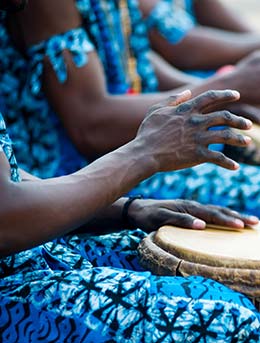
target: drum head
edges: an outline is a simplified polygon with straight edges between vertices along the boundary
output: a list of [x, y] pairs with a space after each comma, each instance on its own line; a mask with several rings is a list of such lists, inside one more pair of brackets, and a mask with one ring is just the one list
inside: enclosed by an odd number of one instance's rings
[[201, 263], [206, 265], [233, 268], [260, 269], [260, 227], [248, 228], [241, 230], [223, 230], [206, 228], [206, 230], [198, 230], [184, 229], [171, 226], [165, 226], [158, 230], [154, 238], [154, 242], [163, 249], [182, 259], [196, 263]]

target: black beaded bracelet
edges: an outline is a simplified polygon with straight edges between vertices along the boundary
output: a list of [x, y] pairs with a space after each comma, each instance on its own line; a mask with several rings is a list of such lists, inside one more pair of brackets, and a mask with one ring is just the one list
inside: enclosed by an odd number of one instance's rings
[[128, 227], [131, 226], [131, 222], [129, 221], [128, 212], [129, 208], [133, 201], [140, 199], [143, 199], [143, 196], [141, 195], [136, 195], [138, 196], [133, 196], [129, 197], [127, 201], [125, 203], [122, 210], [122, 219], [124, 226]]

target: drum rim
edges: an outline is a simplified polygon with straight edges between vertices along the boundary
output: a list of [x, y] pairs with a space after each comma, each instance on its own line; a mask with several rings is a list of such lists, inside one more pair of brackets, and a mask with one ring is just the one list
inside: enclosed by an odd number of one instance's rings
[[140, 258], [140, 265], [149, 270], [156, 275], [173, 276], [181, 276], [185, 277], [193, 275], [200, 276], [211, 279], [221, 283], [254, 299], [260, 298], [260, 270], [234, 268], [214, 267], [186, 261], [179, 258], [167, 252], [154, 243], [155, 231], [143, 239], [139, 245], [138, 250]]

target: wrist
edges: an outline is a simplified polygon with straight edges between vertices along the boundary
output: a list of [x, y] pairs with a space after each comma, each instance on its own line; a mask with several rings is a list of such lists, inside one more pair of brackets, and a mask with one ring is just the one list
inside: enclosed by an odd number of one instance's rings
[[146, 141], [139, 137], [136, 137], [135, 139], [126, 145], [129, 150], [128, 150], [127, 154], [128, 156], [132, 156], [136, 163], [136, 167], [137, 167], [139, 171], [141, 176], [141, 180], [148, 178], [154, 174], [160, 171], [160, 167], [158, 162], [156, 158], [155, 159], [154, 151], [150, 148], [150, 144], [146, 142]]
[[135, 214], [135, 206], [138, 201], [138, 200], [143, 199], [143, 196], [142, 195], [138, 195], [136, 196], [130, 196], [125, 202], [122, 209], [122, 218], [123, 226], [128, 229], [132, 229], [136, 228], [137, 224], [136, 222], [134, 212]]

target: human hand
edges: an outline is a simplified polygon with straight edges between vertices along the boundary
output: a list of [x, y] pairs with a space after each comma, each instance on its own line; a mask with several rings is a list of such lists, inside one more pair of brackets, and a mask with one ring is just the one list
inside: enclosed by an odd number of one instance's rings
[[247, 225], [254, 225], [258, 223], [258, 219], [255, 217], [247, 217], [229, 209], [210, 205], [202, 205], [194, 201], [182, 200], [152, 200], [136, 199], [130, 206], [128, 210], [128, 218], [134, 227], [138, 227], [147, 232], [150, 232], [156, 230], [164, 225], [173, 225], [179, 227], [194, 229], [204, 229], [207, 224], [211, 224], [225, 226], [240, 229]]
[[187, 101], [192, 94], [188, 91], [174, 97], [170, 97], [167, 101], [159, 104], [152, 107], [139, 129], [136, 140], [141, 144], [140, 146], [143, 150], [144, 158], [152, 158], [156, 165], [155, 170], [159, 171], [178, 170], [190, 167], [206, 162], [214, 163], [228, 169], [234, 170], [238, 168], [238, 164], [221, 153], [209, 150], [208, 145], [216, 143], [223, 143], [238, 146], [246, 146], [251, 142], [250, 138], [226, 129], [222, 130], [209, 130], [209, 128], [216, 126], [226, 126], [246, 130], [251, 128], [252, 123], [246, 119], [237, 116], [227, 111], [221, 111], [207, 114], [207, 109], [214, 106], [219, 106], [239, 99], [239, 93], [235, 91], [227, 90], [223, 91], [209, 91]]

